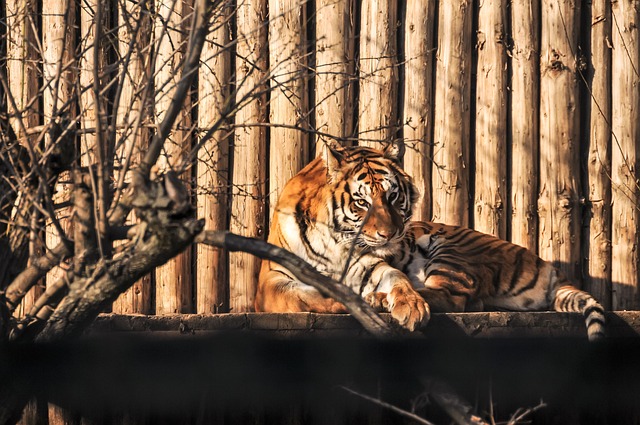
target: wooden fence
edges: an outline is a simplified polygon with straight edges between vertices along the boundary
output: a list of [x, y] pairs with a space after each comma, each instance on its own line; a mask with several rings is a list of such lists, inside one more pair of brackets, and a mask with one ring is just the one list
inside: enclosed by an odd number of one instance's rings
[[[640, 8], [637, 1], [521, 0], [447, 1], [425, 0], [240, 0], [217, 7], [197, 81], [170, 137], [159, 169], [174, 168], [192, 185], [194, 202], [208, 229], [226, 229], [244, 235], [265, 238], [270, 216], [282, 185], [321, 150], [325, 139], [379, 146], [384, 142], [402, 140], [406, 148], [404, 165], [423, 193], [414, 217], [468, 226], [514, 241], [557, 263], [612, 310], [638, 308], [638, 160], [640, 153]], [[104, 154], [114, 157], [114, 181], [127, 180], [118, 161], [143, 153], [150, 133], [166, 111], [180, 74], [192, 8], [188, 0], [140, 2], [6, 0], [4, 33], [8, 90], [29, 126], [47, 124], [64, 102], [78, 102], [81, 160], [89, 163]], [[248, 254], [223, 252], [200, 245], [173, 260], [136, 285], [112, 306], [115, 312], [152, 314], [238, 312], [251, 310], [260, 261]], [[97, 141], [102, 113], [116, 113], [123, 129], [117, 141]], [[214, 138], [199, 147], [199, 137], [214, 128]], [[83, 88], [79, 99], [70, 94], [74, 83]], [[48, 229], [48, 244], [55, 244], [55, 229]], [[26, 131], [13, 121], [17, 133]]]

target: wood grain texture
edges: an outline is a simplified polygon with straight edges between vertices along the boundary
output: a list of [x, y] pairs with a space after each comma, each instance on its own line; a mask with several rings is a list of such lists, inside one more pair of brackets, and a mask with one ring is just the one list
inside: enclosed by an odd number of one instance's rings
[[404, 168], [412, 177], [421, 194], [413, 215], [415, 220], [431, 220], [431, 165], [434, 103], [433, 90], [433, 81], [435, 73], [435, 63], [434, 28], [436, 23], [435, 8], [435, 1], [411, 0], [406, 3], [406, 18], [404, 38], [405, 60], [404, 109], [403, 126], [405, 150], [404, 159]]
[[395, 101], [398, 89], [396, 33], [397, 29], [397, 0], [381, 0], [376, 2], [362, 2], [361, 9], [361, 21], [359, 59], [359, 103], [358, 107], [359, 125], [359, 144], [381, 148], [380, 142], [389, 142], [394, 139], [397, 128]]
[[472, 25], [473, 11], [472, 2], [465, 0], [456, 3], [446, 2], [439, 7], [439, 28], [436, 70], [434, 134], [432, 185], [433, 189], [433, 216], [435, 221], [458, 225], [469, 225], [470, 187], [469, 183], [470, 151], [470, 94], [472, 63]]
[[[235, 114], [235, 123], [242, 126], [235, 129], [233, 152], [233, 183], [230, 225], [230, 231], [241, 235], [262, 238], [266, 236], [266, 169], [267, 165], [266, 128], [262, 126], [245, 126], [251, 123], [264, 124], [267, 120], [267, 108], [265, 95], [267, 64], [267, 28], [265, 24], [267, 5], [266, 0], [250, 0], [242, 3], [237, 10], [237, 26], [238, 36], [236, 68], [237, 101], [246, 98], [250, 100]], [[229, 307], [232, 312], [252, 311], [261, 259], [246, 253], [231, 253], [229, 257]]]
[[[197, 205], [198, 217], [205, 218], [205, 230], [224, 230], [228, 228], [229, 180], [229, 147], [232, 135], [227, 123], [208, 140], [198, 151], [197, 171]], [[231, 57], [229, 28], [224, 20], [228, 11], [225, 7], [221, 12], [215, 15], [212, 30], [205, 43], [201, 57], [203, 64], [199, 72], [199, 81], [198, 126], [203, 132], [223, 118], [221, 109], [230, 99]], [[196, 313], [214, 313], [228, 311], [228, 257], [225, 251], [199, 244], [196, 248]]]
[[580, 17], [580, 1], [558, 2], [554, 0], [543, 0], [542, 5], [542, 29], [540, 71], [541, 75], [540, 108], [540, 181], [538, 205], [539, 225], [539, 255], [546, 260], [554, 262], [573, 280], [580, 277], [580, 176], [579, 157], [580, 153], [579, 128], [578, 58], [578, 41]]
[[[151, 120], [148, 102], [146, 106], [143, 96], [148, 93], [145, 86], [151, 83], [151, 57], [148, 50], [151, 31], [151, 21], [147, 10], [142, 8], [139, 3], [126, 2], [119, 8], [118, 47], [120, 57], [129, 59], [120, 65], [120, 70], [126, 74], [122, 81], [121, 94], [118, 103], [116, 145], [116, 170], [115, 177], [117, 184], [130, 182], [130, 169], [139, 164], [150, 137], [149, 130], [145, 125]], [[127, 313], [150, 314], [152, 309], [152, 275], [146, 275], [123, 293], [113, 304], [112, 308], [115, 313]], [[131, 224], [135, 223], [135, 218], [129, 217], [126, 223]]]
[[638, 25], [640, 25], [640, 2], [625, 0], [612, 3], [612, 77], [612, 104], [616, 108], [612, 118], [612, 130], [613, 134], [612, 151], [612, 256], [616, 261], [612, 266], [612, 309], [638, 309], [639, 262], [640, 258], [638, 251], [639, 241], [638, 227], [639, 223], [638, 203], [640, 193], [637, 173], [640, 157], [640, 47]]
[[269, 198], [270, 216], [272, 216], [280, 193], [285, 184], [306, 164], [308, 155], [308, 133], [301, 130], [308, 130], [308, 112], [306, 88], [306, 49], [305, 2], [298, 0], [269, 0], [270, 21], [269, 26], [269, 64], [270, 68], [269, 137], [270, 142], [269, 157]]
[[[184, 58], [187, 29], [189, 25], [189, 20], [193, 10], [189, 0], [156, 0], [155, 7], [160, 18], [154, 21], [155, 44], [157, 51], [155, 58], [155, 120], [157, 124], [162, 121], [171, 101], [181, 75], [181, 68]], [[188, 249], [158, 268], [155, 274], [156, 292], [156, 314], [189, 313], [193, 310], [192, 269], [192, 251]], [[163, 152], [157, 163], [159, 170], [176, 169], [183, 166], [183, 162], [191, 147], [191, 138], [187, 129], [191, 126], [190, 113], [190, 103], [188, 99], [183, 106], [182, 112], [176, 121], [177, 127], [168, 137], [164, 143]], [[186, 172], [181, 178], [188, 180], [190, 175]]]
[[507, 95], [506, 8], [507, 2], [503, 0], [485, 0], [479, 6], [478, 16], [477, 49], [476, 109], [475, 120], [475, 196], [473, 208], [474, 214], [473, 224], [476, 230], [502, 238], [506, 238], [507, 176]]
[[[351, 0], [317, 0], [316, 5], [316, 31], [315, 108], [315, 125], [319, 131], [340, 138], [351, 137], [354, 130], [354, 79], [355, 65], [354, 10], [355, 2]], [[316, 139], [316, 155], [320, 155], [324, 147], [322, 139]]]
[[539, 132], [540, 48], [539, 24], [540, 20], [540, 0], [514, 0], [511, 4], [511, 21], [513, 45], [511, 52], [511, 101], [510, 105], [511, 123], [509, 136], [511, 141], [511, 191], [510, 195], [511, 219], [510, 231], [511, 241], [537, 252], [537, 216]]
[[612, 22], [610, 2], [602, 0], [592, 2], [590, 14], [591, 21], [590, 32], [590, 45], [591, 59], [589, 72], [590, 82], [588, 153], [587, 171], [588, 175], [588, 232], [584, 242], [589, 245], [586, 251], [587, 264], [586, 271], [585, 288], [607, 309], [611, 307], [611, 192], [611, 121], [612, 117], [611, 92], [611, 59], [612, 51], [610, 43], [612, 36]]

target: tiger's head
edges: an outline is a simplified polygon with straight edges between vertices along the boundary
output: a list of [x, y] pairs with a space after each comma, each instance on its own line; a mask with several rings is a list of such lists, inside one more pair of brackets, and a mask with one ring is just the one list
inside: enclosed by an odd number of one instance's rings
[[333, 218], [333, 228], [345, 243], [355, 243], [359, 248], [375, 251], [385, 251], [401, 240], [404, 234], [405, 224], [410, 220], [413, 207], [418, 197], [418, 192], [409, 176], [400, 166], [400, 151], [396, 144], [392, 144], [382, 151], [362, 146], [342, 147], [336, 144], [329, 144], [325, 159], [328, 183], [331, 189]]

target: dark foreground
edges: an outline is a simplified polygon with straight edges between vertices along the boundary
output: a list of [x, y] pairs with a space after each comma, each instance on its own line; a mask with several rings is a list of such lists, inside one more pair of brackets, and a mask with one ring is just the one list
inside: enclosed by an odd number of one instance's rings
[[70, 422], [83, 418], [82, 423], [170, 423], [295, 424], [410, 423], [408, 419], [347, 392], [343, 387], [381, 399], [402, 409], [411, 410], [437, 424], [448, 424], [453, 421], [442, 404], [442, 395], [459, 405], [466, 401], [476, 414], [488, 420], [507, 421], [517, 409], [537, 406], [542, 400], [546, 405], [526, 417], [536, 424], [640, 424], [640, 339], [631, 333], [610, 339], [600, 344], [590, 344], [581, 337], [515, 337], [485, 338], [437, 336], [380, 341], [365, 337], [342, 336], [320, 337], [310, 335], [276, 339], [268, 334], [236, 331], [197, 334], [183, 326], [174, 334], [153, 335], [149, 332], [98, 332], [78, 341], [61, 344], [5, 346], [0, 350], [0, 381], [17, 376], [30, 376], [33, 394], [41, 402], [52, 402], [67, 410]]

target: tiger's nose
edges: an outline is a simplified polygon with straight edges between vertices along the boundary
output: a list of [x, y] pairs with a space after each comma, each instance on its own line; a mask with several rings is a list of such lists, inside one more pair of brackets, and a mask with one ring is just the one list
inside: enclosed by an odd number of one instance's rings
[[377, 229], [376, 233], [379, 238], [382, 239], [388, 240], [392, 239], [396, 232], [394, 230], [390, 229]]

